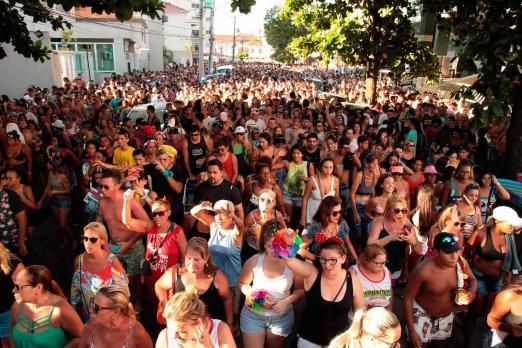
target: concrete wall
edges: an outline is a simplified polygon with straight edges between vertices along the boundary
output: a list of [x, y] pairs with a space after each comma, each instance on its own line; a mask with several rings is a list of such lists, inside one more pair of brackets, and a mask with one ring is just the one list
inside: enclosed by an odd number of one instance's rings
[[[14, 51], [14, 48], [10, 45], [2, 45], [8, 57], [0, 60], [0, 94], [6, 94], [11, 98], [19, 98], [23, 96], [30, 84], [44, 88], [52, 86], [53, 82], [52, 65], [50, 60], [46, 60], [43, 64], [39, 61], [35, 62], [32, 58], [26, 58]], [[47, 47], [50, 47], [50, 38], [49, 33], [44, 33], [43, 41]]]

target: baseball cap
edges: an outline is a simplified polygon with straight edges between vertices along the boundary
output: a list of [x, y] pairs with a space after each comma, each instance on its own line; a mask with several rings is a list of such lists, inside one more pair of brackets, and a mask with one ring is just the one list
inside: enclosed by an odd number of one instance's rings
[[441, 251], [448, 254], [456, 252], [460, 250], [459, 242], [457, 237], [449, 233], [445, 232], [441, 232], [435, 236], [434, 241], [434, 249]]
[[424, 174], [438, 174], [438, 173], [434, 165], [429, 165], [427, 166], [426, 166], [424, 170]]
[[176, 126], [176, 121], [174, 117], [170, 119], [169, 120], [167, 124], [168, 127], [173, 128]]
[[65, 125], [62, 120], [59, 119], [57, 120], [53, 123], [52, 124], [53, 127], [63, 129], [65, 128]]
[[244, 127], [242, 126], [238, 126], [237, 128], [236, 126], [234, 133], [237, 134], [242, 133], [244, 134], [246, 132]]
[[496, 207], [493, 211], [492, 217], [497, 221], [504, 222], [509, 224], [518, 229], [522, 227], [522, 218], [520, 218], [515, 210], [509, 207], [505, 206], [498, 206], [500, 207]]

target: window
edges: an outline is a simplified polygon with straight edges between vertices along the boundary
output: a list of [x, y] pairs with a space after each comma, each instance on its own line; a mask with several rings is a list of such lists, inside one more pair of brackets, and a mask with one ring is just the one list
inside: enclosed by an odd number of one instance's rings
[[96, 49], [97, 71], [114, 71], [114, 63], [113, 44], [96, 44]]
[[199, 8], [199, 4], [195, 3], [192, 3], [192, 8]]
[[199, 30], [192, 30], [192, 36], [195, 37], [199, 37]]

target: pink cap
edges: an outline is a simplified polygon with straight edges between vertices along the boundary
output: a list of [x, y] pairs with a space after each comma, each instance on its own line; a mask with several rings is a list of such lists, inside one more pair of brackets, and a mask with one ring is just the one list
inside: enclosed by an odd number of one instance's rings
[[400, 173], [402, 174], [404, 170], [402, 166], [391, 166], [390, 170], [392, 174], [393, 173]]
[[434, 165], [429, 165], [427, 166], [426, 166], [424, 170], [424, 174], [438, 174], [438, 173]]

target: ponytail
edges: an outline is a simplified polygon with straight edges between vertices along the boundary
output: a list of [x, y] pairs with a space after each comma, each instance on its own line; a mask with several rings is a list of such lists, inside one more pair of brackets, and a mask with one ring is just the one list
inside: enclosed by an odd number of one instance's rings
[[51, 288], [50, 292], [61, 297], [65, 299], [66, 297], [58, 283], [56, 281], [52, 280], [51, 283]]
[[31, 277], [30, 286], [37, 286], [38, 284], [42, 284], [43, 290], [48, 291], [52, 293], [61, 297], [66, 298], [62, 290], [56, 281], [52, 280], [52, 275], [48, 268], [44, 266], [40, 265], [33, 265], [26, 267], [24, 271]]

